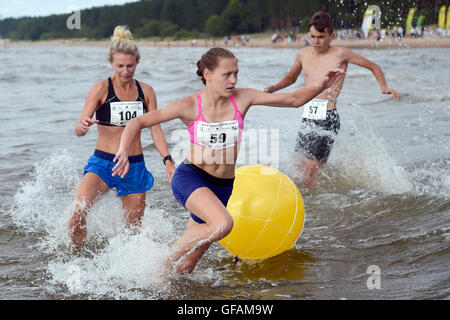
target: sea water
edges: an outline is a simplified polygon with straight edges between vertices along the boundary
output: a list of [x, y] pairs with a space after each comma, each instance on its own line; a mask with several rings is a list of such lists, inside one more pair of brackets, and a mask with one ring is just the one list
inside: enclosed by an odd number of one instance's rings
[[[165, 282], [164, 267], [171, 245], [183, 234], [189, 214], [174, 200], [160, 155], [155, 148], [148, 128], [142, 132], [144, 152], [147, 167], [155, 177], [155, 185], [147, 194], [147, 203], [141, 229], [136, 232], [125, 227], [120, 200], [111, 191], [93, 206], [87, 218], [88, 233], [85, 246], [79, 250], [72, 246], [67, 231], [75, 193], [87, 160], [94, 150], [97, 134], [95, 125], [84, 138], [75, 137], [74, 130], [91, 85], [113, 74], [103, 46], [29, 45], [13, 45], [0, 51], [0, 118], [2, 125], [0, 157], [0, 299], [448, 299], [450, 295], [449, 283], [450, 243], [450, 125], [450, 77], [447, 71], [450, 61], [450, 49], [431, 49], [355, 50], [380, 65], [385, 73], [388, 85], [402, 94], [402, 102], [394, 101], [391, 96], [381, 94], [378, 84], [369, 70], [350, 65], [337, 106], [341, 119], [341, 128], [327, 165], [320, 173], [316, 190], [308, 190], [298, 183], [305, 204], [306, 218], [304, 229], [294, 248], [276, 257], [262, 261], [237, 261], [216, 242], [204, 256], [192, 274], [178, 277], [175, 281]], [[247, 139], [240, 151], [238, 165], [260, 163], [276, 167], [294, 179], [299, 178], [294, 150], [302, 110], [253, 106], [245, 118]], [[149, 84], [155, 89], [159, 107], [204, 89], [196, 74], [196, 62], [207, 48], [158, 48], [141, 46], [142, 58], [134, 78]], [[239, 87], [263, 88], [280, 80], [288, 71], [294, 61], [297, 49], [241, 48], [232, 49], [239, 60]], [[187, 133], [181, 121], [175, 120], [161, 125], [177, 164], [185, 158]], [[379, 269], [379, 287], [368, 286], [373, 266]], [[302, 78], [284, 92], [304, 86]]]

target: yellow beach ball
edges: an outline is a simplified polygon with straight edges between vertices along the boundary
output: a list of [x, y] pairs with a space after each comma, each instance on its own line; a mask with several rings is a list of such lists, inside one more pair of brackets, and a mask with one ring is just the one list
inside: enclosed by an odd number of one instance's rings
[[228, 202], [227, 209], [233, 217], [234, 223], [231, 233], [218, 242], [232, 254], [244, 259], [264, 259], [275, 256], [292, 248], [299, 237], [303, 228], [305, 212], [302, 197], [297, 187], [288, 176], [276, 169], [261, 165], [250, 165], [237, 168], [232, 196]]

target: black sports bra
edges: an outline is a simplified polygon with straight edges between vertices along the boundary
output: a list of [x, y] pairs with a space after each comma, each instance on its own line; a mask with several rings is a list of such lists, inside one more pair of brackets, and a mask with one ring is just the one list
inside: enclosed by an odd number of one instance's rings
[[99, 122], [100, 125], [111, 126], [125, 127], [126, 123], [133, 118], [134, 118], [147, 112], [147, 108], [144, 95], [141, 87], [138, 81], [135, 79], [138, 91], [138, 97], [136, 101], [122, 101], [116, 96], [110, 76], [108, 79], [108, 95], [106, 100], [96, 112], [96, 118]]

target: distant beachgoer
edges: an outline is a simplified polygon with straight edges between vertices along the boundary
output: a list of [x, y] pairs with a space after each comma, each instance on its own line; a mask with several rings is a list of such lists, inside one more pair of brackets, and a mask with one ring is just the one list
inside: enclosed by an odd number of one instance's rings
[[277, 33], [274, 33], [271, 38], [273, 44], [274, 43], [278, 40], [278, 36], [279, 37]]

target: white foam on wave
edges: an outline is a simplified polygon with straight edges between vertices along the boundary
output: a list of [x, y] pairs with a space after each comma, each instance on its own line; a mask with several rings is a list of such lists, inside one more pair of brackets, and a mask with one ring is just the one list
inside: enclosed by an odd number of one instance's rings
[[[35, 165], [31, 176], [31, 180], [27, 182], [23, 182], [14, 196], [14, 208], [12, 214], [12, 218], [17, 226], [31, 232], [39, 232], [48, 231], [49, 226], [54, 230], [61, 222], [62, 216], [60, 212], [64, 211], [67, 205], [67, 200], [72, 199], [76, 188], [81, 178], [78, 173], [72, 159], [65, 150]], [[72, 197], [65, 196], [70, 193]]]
[[445, 159], [440, 159], [432, 161], [427, 161], [413, 165], [411, 168], [408, 168], [408, 173], [415, 182], [415, 192], [420, 195], [434, 195], [448, 197], [450, 196], [450, 171], [447, 169], [450, 168], [450, 158]]
[[131, 234], [125, 230], [110, 238], [106, 246], [91, 256], [76, 257], [76, 255], [70, 257], [62, 256], [49, 262], [47, 271], [51, 278], [49, 282], [54, 288], [63, 287], [63, 291], [57, 290], [56, 293], [70, 296], [75, 295], [86, 295], [92, 298], [114, 297], [112, 298], [143, 299], [156, 298], [167, 289], [164, 277], [165, 264], [169, 251], [167, 245], [157, 240], [156, 230], [151, 228], [144, 222], [141, 232], [135, 235]]
[[337, 170], [338, 178], [345, 184], [353, 185], [373, 191], [389, 194], [399, 194], [413, 191], [414, 187], [405, 170], [395, 162], [384, 145], [383, 139], [376, 135], [360, 108], [356, 105], [349, 105], [346, 110], [353, 116], [343, 116], [344, 120], [333, 150], [330, 156], [328, 163]]

